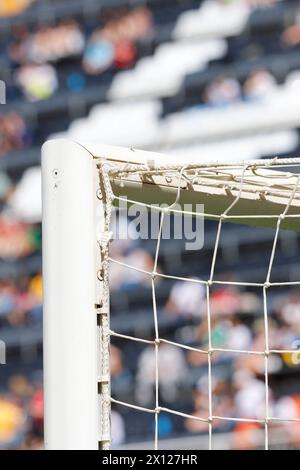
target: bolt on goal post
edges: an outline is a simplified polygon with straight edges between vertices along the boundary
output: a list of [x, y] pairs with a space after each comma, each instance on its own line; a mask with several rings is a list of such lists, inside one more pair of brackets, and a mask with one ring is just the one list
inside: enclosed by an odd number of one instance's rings
[[[66, 140], [53, 140], [45, 143], [42, 152], [44, 324], [45, 445], [47, 449], [106, 449], [110, 447], [110, 403], [115, 400], [110, 395], [109, 337], [114, 335], [109, 326], [109, 285], [108, 272], [111, 207], [125, 195], [130, 203], [136, 202], [147, 207], [164, 203], [170, 210], [179, 211], [173, 204], [204, 204], [204, 214], [198, 214], [219, 222], [209, 280], [198, 281], [206, 285], [209, 306], [209, 289], [215, 283], [214, 270], [222, 225], [229, 222], [275, 228], [275, 236], [266, 281], [260, 284], [265, 294], [271, 284], [270, 277], [280, 228], [300, 231], [300, 192], [298, 171], [291, 173], [289, 168], [300, 169], [300, 159], [280, 159], [225, 163], [202, 163], [199, 155], [199, 161], [183, 162], [158, 154], [131, 149], [98, 145], [85, 145]], [[159, 336], [155, 300], [155, 288], [153, 288], [155, 337], [151, 342], [155, 350], [157, 364], [156, 379], [156, 408], [151, 410], [130, 404], [116, 402], [122, 405], [153, 413], [155, 417], [155, 447], [158, 447], [158, 414], [163, 411], [185, 416], [179, 412], [161, 408], [158, 399], [159, 377], [159, 343], [165, 340]], [[265, 357], [266, 417], [261, 423], [265, 429], [265, 447], [268, 448], [268, 426], [272, 419], [268, 413], [268, 358], [271, 353], [268, 343], [267, 308], [265, 304], [264, 313], [266, 346], [261, 355]], [[213, 419], [211, 380], [211, 356], [215, 350], [210, 340], [209, 349], [201, 352], [207, 355], [209, 375], [209, 415], [206, 420], [209, 432], [209, 448], [212, 441]], [[148, 273], [154, 280], [159, 250], [159, 240], [156, 251], [154, 272]]]

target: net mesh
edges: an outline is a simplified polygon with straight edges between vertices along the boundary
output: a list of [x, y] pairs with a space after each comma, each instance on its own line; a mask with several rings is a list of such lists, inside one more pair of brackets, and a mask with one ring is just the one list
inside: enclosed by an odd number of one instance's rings
[[[274, 286], [300, 285], [300, 281], [272, 282], [271, 277], [280, 230], [287, 219], [296, 220], [300, 215], [298, 203], [300, 196], [298, 168], [300, 164], [298, 159], [275, 159], [237, 164], [191, 165], [171, 165], [167, 166], [116, 164], [102, 160], [98, 165], [101, 187], [101, 195], [105, 200], [105, 230], [99, 241], [102, 262], [100, 279], [103, 283], [103, 301], [101, 306], [102, 328], [101, 354], [104, 359], [102, 369], [102, 437], [102, 448], [110, 448], [110, 408], [112, 403], [154, 415], [155, 419], [154, 438], [154, 448], [159, 449], [159, 414], [163, 412], [203, 422], [208, 426], [208, 448], [213, 450], [213, 431], [216, 420], [235, 422], [256, 423], [264, 427], [264, 448], [269, 449], [269, 427], [271, 423], [290, 422], [300, 422], [300, 419], [271, 416], [269, 402], [269, 361], [271, 355], [294, 354], [296, 349], [270, 349], [269, 331], [268, 290]], [[208, 279], [200, 279], [171, 275], [159, 272], [158, 265], [164, 221], [166, 214], [177, 212], [182, 190], [193, 190], [195, 184], [200, 184], [204, 187], [214, 186], [224, 194], [230, 194], [230, 201], [220, 213], [187, 211], [181, 210], [182, 214], [200, 216], [217, 221], [217, 230]], [[124, 198], [115, 194], [111, 182], [116, 177], [120, 182], [133, 178], [155, 184], [155, 177], [163, 178], [165, 184], [172, 184], [176, 181], [173, 202], [167, 206], [160, 207], [137, 200], [126, 199], [126, 203], [138, 204], [161, 213], [152, 271], [144, 270], [112, 258], [109, 252], [111, 211], [114, 203]], [[211, 288], [216, 285], [251, 286], [262, 290], [263, 301], [264, 349], [259, 351], [215, 347], [212, 337], [212, 314], [210, 306]], [[243, 354], [261, 356], [264, 361], [264, 390], [265, 412], [263, 419], [255, 419], [215, 415], [213, 407], [213, 356], [219, 352], [235, 354]], [[267, 274], [263, 282], [223, 281], [215, 278], [215, 271], [222, 230], [225, 223], [236, 220], [243, 221], [247, 222], [270, 219], [274, 222], [274, 238], [267, 268]], [[208, 370], [208, 414], [204, 418], [161, 406], [160, 401], [159, 355], [162, 344], [169, 344], [185, 350], [197, 352], [206, 358]], [[156, 289], [157, 278], [169, 279], [175, 281], [198, 283], [204, 286], [206, 294], [206, 310], [208, 347], [202, 349], [166, 339], [160, 334]], [[127, 269], [138, 271], [149, 277], [151, 282], [154, 337], [150, 340], [123, 334], [109, 328], [109, 276], [108, 272], [110, 263], [115, 263]], [[155, 407], [149, 408], [118, 400], [110, 395], [109, 378], [109, 343], [111, 337], [137, 342], [153, 347], [155, 358]], [[273, 210], [269, 213], [235, 213], [240, 201], [245, 197], [245, 192], [249, 195], [253, 194], [256, 202], [280, 199], [277, 214]]]

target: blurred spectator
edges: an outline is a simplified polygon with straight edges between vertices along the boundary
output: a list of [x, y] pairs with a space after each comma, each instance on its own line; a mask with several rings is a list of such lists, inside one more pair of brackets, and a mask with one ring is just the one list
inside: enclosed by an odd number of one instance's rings
[[41, 386], [36, 387], [33, 394], [29, 404], [29, 414], [31, 419], [31, 423], [32, 429], [35, 435], [42, 438], [43, 436], [44, 413], [44, 405], [43, 390]]
[[218, 288], [211, 293], [210, 298], [210, 308], [211, 316], [214, 317], [226, 315], [231, 315], [237, 312], [241, 307], [242, 302], [242, 298], [241, 293], [237, 290], [235, 286], [231, 287], [226, 287]]
[[239, 83], [236, 79], [220, 76], [214, 80], [206, 87], [205, 94], [205, 102], [210, 105], [217, 106], [221, 106], [230, 104], [240, 100], [241, 96], [241, 91]]
[[86, 79], [84, 75], [80, 72], [72, 72], [67, 76], [66, 81], [69, 90], [73, 92], [79, 92], [83, 90], [86, 86]]
[[15, 219], [29, 224], [40, 223], [42, 211], [41, 202], [41, 167], [30, 167], [24, 171], [21, 178], [18, 183], [10, 193], [8, 198], [5, 212], [8, 218]]
[[243, 324], [237, 315], [232, 315], [232, 317], [227, 319], [226, 322], [227, 331], [225, 335], [224, 340], [223, 347], [226, 348], [236, 350], [251, 350], [252, 340], [252, 336], [250, 328], [245, 324]]
[[122, 416], [116, 410], [112, 409], [111, 414], [111, 423], [112, 445], [112, 449], [124, 443], [126, 435], [125, 434], [125, 425]]
[[285, 323], [292, 326], [297, 328], [297, 329], [300, 334], [300, 292], [296, 291], [292, 291], [288, 296], [281, 308], [280, 316]]
[[263, 69], [259, 69], [251, 72], [248, 77], [244, 85], [244, 95], [248, 98], [262, 98], [264, 97], [274, 90], [276, 86], [276, 82], [274, 78], [267, 70]]
[[207, 394], [200, 389], [196, 388], [193, 392], [192, 400], [193, 398], [194, 409], [192, 413], [190, 418], [186, 418], [184, 425], [185, 429], [189, 432], [193, 433], [208, 432], [208, 423], [200, 420], [193, 419], [193, 417], [199, 417], [197, 418], [207, 419], [209, 414], [208, 409], [208, 399]]
[[90, 75], [94, 75], [99, 74], [111, 67], [114, 61], [115, 53], [114, 46], [110, 41], [106, 40], [104, 32], [100, 30], [93, 33], [85, 50], [83, 56], [83, 60], [82, 64], [85, 72]]
[[36, 300], [29, 290], [29, 280], [26, 276], [22, 278], [19, 278], [16, 286], [16, 290], [14, 296], [14, 308], [8, 316], [8, 320], [10, 324], [15, 326], [19, 326], [24, 324], [26, 320], [26, 316], [36, 305]]
[[[252, 336], [250, 328], [245, 324], [236, 316], [232, 315], [218, 319], [213, 316], [211, 318], [211, 340], [214, 348], [237, 350], [251, 350], [252, 346]], [[197, 336], [200, 340], [199, 349], [208, 348], [208, 329], [207, 320], [206, 317], [197, 329]], [[191, 367], [199, 367], [202, 365], [207, 363], [207, 358], [206, 356], [195, 351], [189, 351], [187, 358]], [[212, 362], [230, 362], [235, 361], [239, 358], [235, 353], [215, 351], [212, 357]]]
[[151, 286], [151, 276], [145, 272], [151, 273], [154, 265], [154, 261], [151, 255], [146, 250], [139, 248], [135, 248], [126, 255], [119, 257], [117, 260], [128, 265], [133, 267], [133, 269], [129, 269], [113, 262], [110, 265], [110, 275], [111, 289], [115, 290], [119, 289], [132, 290], [140, 286]]
[[10, 394], [14, 396], [19, 402], [24, 404], [31, 396], [33, 392], [33, 387], [25, 376], [18, 374], [20, 375], [14, 375], [9, 378], [8, 383], [8, 389]]
[[[170, 344], [161, 343], [159, 347], [159, 366], [158, 370], [160, 387], [159, 388], [161, 397], [165, 402], [170, 403], [175, 401], [178, 391], [178, 386], [184, 382], [187, 374], [187, 369], [184, 355], [180, 349]], [[138, 361], [136, 379], [136, 395], [137, 399], [140, 404], [147, 405], [153, 401], [156, 377], [156, 357], [153, 345], [145, 348], [139, 357]]]
[[279, 437], [283, 434], [285, 435], [288, 442], [298, 447], [300, 443], [300, 422], [284, 421], [288, 419], [293, 420], [300, 420], [300, 396], [298, 393], [297, 395], [285, 396], [281, 397], [277, 402], [275, 408], [274, 413], [276, 417], [282, 419], [283, 421], [279, 423], [278, 429]]
[[19, 14], [35, 1], [36, 0], [1, 0], [0, 5], [0, 16], [13, 16]]
[[300, 417], [300, 395], [294, 395], [292, 396], [282, 396], [282, 397], [278, 399], [274, 408], [274, 416], [278, 418], [285, 419], [299, 419]]
[[14, 28], [14, 41], [9, 47], [8, 52], [11, 59], [16, 63], [23, 64], [27, 63], [42, 64], [49, 62], [55, 62], [64, 58], [80, 55], [83, 50], [85, 41], [84, 36], [79, 26], [75, 20], [71, 19], [66, 19], [61, 21], [56, 26], [42, 25], [37, 27], [34, 33], [29, 33], [26, 26], [18, 26]]
[[4, 204], [7, 200], [10, 194], [12, 187], [12, 183], [8, 175], [4, 172], [0, 172], [0, 203], [2, 203]]
[[[233, 415], [233, 401], [228, 392], [228, 383], [223, 379], [215, 375], [212, 379], [211, 386], [211, 392], [213, 399], [213, 405], [214, 415], [228, 417]], [[191, 415], [192, 416], [207, 419], [209, 416], [209, 386], [208, 377], [205, 375], [198, 380], [193, 392], [193, 398], [194, 410]], [[198, 420], [196, 420], [191, 417], [185, 420], [185, 428], [191, 433], [208, 432], [208, 423]], [[215, 420], [213, 425], [215, 430], [225, 430], [231, 427], [230, 423], [224, 420]]]
[[0, 156], [4, 155], [9, 152], [16, 150], [22, 149], [26, 144], [30, 142], [28, 130], [26, 126], [25, 122], [21, 116], [17, 113], [14, 112], [9, 114], [0, 116]]
[[238, 422], [235, 427], [235, 428], [231, 437], [231, 448], [237, 450], [250, 450], [257, 449], [260, 444], [261, 446], [264, 438], [263, 432], [264, 432], [262, 427], [259, 423], [251, 422]]
[[131, 374], [129, 370], [124, 367], [122, 351], [114, 345], [111, 345], [110, 350], [110, 366], [112, 381], [112, 387], [113, 391], [116, 391], [116, 395], [122, 390], [130, 388], [133, 379]]
[[[253, 373], [246, 369], [240, 369], [235, 372], [233, 379], [233, 383], [236, 390], [236, 393], [234, 397], [234, 402], [236, 410], [236, 415], [238, 418], [261, 419], [264, 417], [266, 412], [265, 407], [265, 395], [266, 391], [264, 382], [256, 378]], [[271, 392], [269, 389], [269, 404], [271, 401]]]
[[55, 26], [41, 26], [34, 34], [29, 37], [26, 44], [27, 60], [39, 64], [56, 61], [64, 58], [79, 55], [83, 51], [85, 39], [83, 34], [77, 22], [72, 19], [66, 19], [61, 21]]
[[206, 292], [205, 288], [202, 284], [198, 283], [180, 281], [175, 283], [171, 290], [169, 298], [165, 307], [165, 312], [175, 317], [180, 316], [190, 318], [194, 317], [199, 318], [205, 313], [205, 308]]
[[26, 64], [21, 66], [16, 75], [16, 79], [23, 91], [28, 100], [32, 101], [36, 101], [46, 99], [52, 96], [58, 87], [58, 81], [56, 72], [54, 67], [48, 64], [42, 65], [30, 64]]
[[42, 448], [43, 444], [43, 393], [41, 385], [41, 377], [37, 380], [32, 381], [20, 373], [19, 375], [13, 375], [9, 380], [7, 386], [7, 392], [0, 396], [0, 449], [37, 449]]
[[7, 279], [3, 279], [5, 280], [0, 280], [0, 320], [5, 320], [8, 316], [10, 312], [14, 309], [15, 299], [15, 295], [16, 289], [15, 285], [12, 280]]
[[25, 412], [19, 404], [12, 398], [6, 395], [0, 395], [0, 449], [9, 449], [14, 448], [21, 444], [24, 437], [26, 418]]
[[118, 68], [126, 68], [130, 67], [135, 63], [137, 54], [135, 43], [138, 39], [148, 36], [152, 33], [152, 16], [150, 11], [145, 7], [139, 7], [125, 13], [121, 13], [120, 16], [109, 19], [103, 28], [95, 30], [91, 36], [83, 56], [83, 68], [87, 74], [94, 75], [101, 73], [114, 65]]
[[[87, 74], [94, 75], [99, 74], [114, 65], [118, 68], [126, 68], [131, 66], [135, 63], [137, 54], [135, 43], [138, 40], [151, 35], [153, 31], [153, 21], [151, 11], [144, 6], [126, 10], [120, 10], [118, 15], [114, 14], [106, 15], [107, 19], [103, 27], [96, 29], [91, 35], [85, 49], [85, 37], [78, 24], [74, 19], [64, 19], [54, 26], [44, 25], [38, 26], [34, 32], [30, 34], [25, 25], [14, 27], [14, 41], [9, 45], [8, 54], [12, 61], [22, 66], [17, 76], [17, 80], [29, 99], [44, 99], [50, 96], [57, 89], [57, 80], [53, 67], [33, 68], [34, 63], [43, 65], [74, 56], [83, 55], [82, 62], [83, 69]], [[34, 78], [34, 84], [30, 85], [32, 81], [29, 77]]]
[[298, 11], [295, 16], [295, 20], [293, 24], [287, 27], [286, 28], [283, 32], [281, 37], [283, 44], [289, 47], [297, 46], [300, 42], [300, 12]]
[[151, 11], [145, 6], [139, 6], [129, 11], [125, 17], [123, 22], [119, 25], [120, 29], [127, 38], [131, 40], [136, 40], [142, 38], [151, 36], [153, 33], [153, 19]]
[[13, 258], [26, 256], [32, 254], [40, 245], [41, 241], [39, 235], [39, 228], [26, 224], [8, 219], [7, 217], [2, 216], [0, 219], [0, 257], [5, 258]]
[[34, 276], [30, 279], [29, 288], [31, 293], [35, 298], [37, 302], [41, 304], [42, 302], [42, 291], [43, 293], [42, 284], [42, 277], [41, 273], [38, 273], [38, 274]]
[[36, 284], [39, 277], [41, 280], [41, 275], [37, 275], [31, 279], [26, 277], [15, 280], [11, 280], [5, 279], [0, 281], [0, 319], [1, 323], [9, 324], [14, 327], [24, 325], [28, 319], [28, 314], [30, 314], [33, 319], [40, 320], [41, 310], [41, 299], [39, 295], [37, 295], [37, 289], [32, 290], [32, 285]]
[[29, 32], [28, 28], [26, 24], [18, 24], [12, 27], [12, 41], [8, 44], [7, 52], [8, 56], [14, 65], [19, 64], [25, 63], [27, 61], [26, 50], [27, 39], [29, 38]]
[[130, 67], [133, 66], [136, 60], [137, 52], [134, 43], [129, 40], [125, 39], [123, 39], [116, 45], [115, 50], [115, 66], [119, 69], [125, 69]]

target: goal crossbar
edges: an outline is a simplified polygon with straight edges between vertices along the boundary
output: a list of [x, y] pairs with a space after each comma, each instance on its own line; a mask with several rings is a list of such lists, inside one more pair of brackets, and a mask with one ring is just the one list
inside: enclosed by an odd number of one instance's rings
[[[192, 205], [191, 214], [203, 216], [216, 220], [236, 198], [242, 185], [242, 191], [238, 202], [226, 217], [229, 222], [265, 227], [275, 227], [279, 215], [283, 213], [288, 201], [291, 192], [297, 183], [297, 174], [287, 171], [292, 167], [300, 167], [300, 159], [296, 158], [258, 160], [235, 162], [214, 162], [201, 164], [201, 155], [199, 161], [179, 162], [177, 158], [151, 152], [104, 145], [83, 145], [95, 160], [110, 162], [112, 166], [110, 174], [114, 196], [131, 195], [127, 199], [154, 206], [161, 203], [170, 204], [174, 201], [174, 195], [178, 189], [179, 180], [178, 173], [184, 166], [187, 177], [181, 181], [179, 204], [188, 204]], [[300, 204], [300, 188], [297, 187], [286, 216], [280, 228], [300, 231], [300, 221], [298, 216]], [[206, 206], [205, 214], [197, 213], [194, 207], [200, 202]], [[241, 180], [243, 167], [245, 169], [242, 182]]]

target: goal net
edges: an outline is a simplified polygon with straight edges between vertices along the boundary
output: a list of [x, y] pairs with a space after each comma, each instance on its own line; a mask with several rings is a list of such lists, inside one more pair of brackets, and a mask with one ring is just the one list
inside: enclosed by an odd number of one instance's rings
[[[273, 291], [296, 288], [300, 282], [280, 267], [273, 278], [273, 270], [282, 239], [281, 234], [298, 232], [300, 228], [299, 159], [277, 159], [253, 161], [201, 163], [201, 158], [191, 162], [174, 160], [166, 156], [130, 149], [103, 146], [83, 145], [63, 140], [53, 140], [44, 145], [42, 159], [43, 193], [44, 348], [45, 426], [45, 441], [47, 449], [109, 449], [111, 444], [111, 406], [150, 415], [153, 419], [153, 445], [156, 450], [164, 445], [160, 438], [160, 420], [162, 415], [197, 423], [199, 433], [207, 436], [207, 448], [214, 449], [214, 431], [219, 432], [219, 423], [234, 425], [246, 423], [263, 435], [263, 447], [269, 449], [271, 427], [300, 424], [300, 419], [289, 413], [276, 413], [269, 381], [271, 358], [298, 358], [296, 345], [273, 340], [273, 322], [270, 307]], [[240, 357], [261, 359], [262, 366], [260, 371], [263, 397], [259, 403], [259, 413], [240, 415], [215, 403], [215, 358]], [[214, 329], [218, 318], [215, 290], [221, 288], [239, 289], [245, 292], [255, 291], [263, 300], [258, 308], [261, 322], [260, 340], [255, 347], [246, 342], [219, 341]], [[149, 406], [134, 394], [125, 400], [111, 394], [110, 342], [115, 339], [127, 343], [135, 343], [147, 349], [149, 368], [140, 367], [139, 382], [149, 382], [153, 400]], [[205, 370], [206, 404], [199, 411], [181, 407], [180, 399], [174, 399], [171, 407], [164, 395], [173, 394], [177, 379], [167, 381], [168, 371], [163, 363], [167, 346], [194, 356]], [[147, 325], [143, 328], [118, 328], [110, 311], [111, 302], [117, 309], [119, 292], [115, 290], [110, 302], [112, 266], [118, 267], [131, 279], [136, 275], [143, 278], [149, 287]], [[137, 251], [134, 258], [118, 256], [119, 251], [112, 249], [115, 207], [127, 208], [135, 206], [148, 216], [139, 219], [139, 227], [151, 217], [152, 225], [156, 225], [151, 263], [141, 262], [142, 254]], [[190, 339], [188, 327], [181, 335], [171, 336], [162, 325], [158, 288], [172, 284], [179, 303], [183, 286], [187, 284], [199, 287], [203, 295], [198, 298], [197, 290], [191, 291], [195, 296], [196, 312], [191, 315], [200, 326], [197, 342]], [[239, 246], [238, 235], [261, 242], [259, 232], [272, 234], [272, 241], [262, 256], [264, 269], [252, 272], [241, 259], [237, 266], [232, 263], [229, 274], [218, 269], [219, 256], [233, 257], [232, 248]], [[195, 271], [188, 273], [189, 263], [169, 263], [169, 269], [161, 269], [160, 260], [162, 245], [171, 247], [170, 232], [178, 241], [182, 234], [184, 217], [201, 221], [192, 232], [198, 242], [191, 248]], [[233, 323], [237, 308], [230, 302], [226, 314]], [[181, 370], [179, 360], [169, 367], [169, 374], [173, 376], [173, 369]], [[239, 381], [247, 381], [248, 377], [244, 369]], [[230, 242], [227, 246], [223, 239], [224, 232]], [[200, 276], [205, 265], [208, 275]], [[239, 229], [228, 233], [227, 226]], [[176, 258], [178, 247], [170, 255]], [[234, 372], [238, 375], [238, 361]], [[292, 238], [283, 239], [288, 244]], [[206, 243], [211, 248], [205, 251]], [[215, 228], [213, 238], [211, 226]]]

